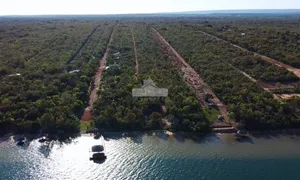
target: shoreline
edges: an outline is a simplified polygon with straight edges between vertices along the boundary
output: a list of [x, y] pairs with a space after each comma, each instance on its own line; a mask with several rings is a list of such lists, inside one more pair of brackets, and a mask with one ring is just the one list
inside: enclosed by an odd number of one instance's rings
[[[150, 130], [148, 131], [104, 131], [104, 132], [100, 134], [102, 135], [106, 138], [116, 137], [121, 138], [138, 136], [140, 135], [157, 136], [178, 137], [192, 138], [192, 139], [200, 137], [209, 136], [213, 136], [227, 134], [235, 134], [235, 132], [227, 131], [229, 132], [215, 132], [213, 131], [205, 133], [203, 132], [174, 132], [166, 130]], [[258, 130], [248, 131], [248, 132], [250, 136], [255, 135], [264, 135], [268, 136], [269, 135], [273, 136], [280, 135], [300, 135], [300, 128], [290, 128], [292, 129], [288, 129], [266, 130]], [[73, 133], [67, 134], [69, 133], [61, 134], [48, 134], [52, 137], [56, 137], [52, 140], [62, 140], [62, 141], [75, 138], [81, 136], [87, 136], [87, 135], [92, 137], [91, 133], [81, 132], [79, 133]], [[36, 139], [40, 138], [39, 134], [37, 133], [15, 133], [11, 132], [4, 135], [0, 136], [0, 141], [1, 141], [10, 137], [23, 135], [26, 136], [31, 137], [28, 139]]]
[[283, 129], [267, 130], [257, 130], [249, 131], [250, 134], [267, 134], [265, 133], [272, 134], [300, 134], [300, 128], [291, 128], [289, 129]]

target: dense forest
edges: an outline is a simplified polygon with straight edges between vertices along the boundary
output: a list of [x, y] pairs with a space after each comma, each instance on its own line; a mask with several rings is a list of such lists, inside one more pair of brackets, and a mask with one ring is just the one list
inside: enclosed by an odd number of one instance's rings
[[[270, 57], [296, 68], [300, 68], [300, 32], [298, 16], [294, 17], [220, 16], [195, 16], [185, 17], [175, 16], [161, 17], [157, 16], [149, 17], [92, 17], [40, 18], [0, 18], [0, 128], [1, 134], [9, 131], [30, 132], [44, 131], [49, 133], [56, 132], [78, 132], [80, 127], [80, 119], [89, 101], [89, 93], [93, 87], [94, 75], [105, 52], [114, 27], [115, 33], [107, 60], [108, 69], [103, 72], [97, 99], [93, 111], [95, 127], [111, 131], [165, 129], [176, 131], [186, 131], [199, 132], [208, 131], [211, 123], [217, 120], [218, 109], [201, 106], [196, 96], [184, 80], [180, 71], [174, 64], [171, 58], [165, 54], [153, 37], [151, 28], [155, 28], [179, 53], [186, 61], [212, 89], [215, 94], [228, 106], [230, 120], [244, 124], [249, 129], [283, 128], [300, 127], [300, 98], [275, 99], [273, 94], [300, 93], [299, 77], [282, 67], [275, 66], [252, 53], [256, 52]], [[132, 89], [142, 87], [143, 79], [152, 79], [159, 88], [168, 88], [169, 96], [164, 98], [132, 98]], [[204, 34], [203, 31], [250, 50], [246, 52]], [[134, 41], [136, 46], [139, 73], [136, 72]], [[270, 91], [262, 88], [262, 83], [275, 85]], [[248, 76], [258, 82], [253, 82]], [[120, 56], [115, 55], [119, 52]]]
[[[12, 127], [18, 131], [26, 131], [35, 132], [41, 129], [47, 132], [55, 132], [59, 131], [68, 132], [75, 132], [79, 130], [79, 121], [88, 98], [88, 92], [95, 70], [98, 65], [98, 60], [102, 55], [105, 50], [111, 29], [111, 23], [104, 21], [90, 22], [86, 21], [44, 20], [33, 20], [31, 21], [13, 23], [15, 22], [0, 24], [1, 34], [1, 46], [0, 61], [1, 65], [0, 70], [1, 74], [0, 101], [1, 108], [0, 117], [1, 128]], [[92, 37], [89, 36], [95, 30]]]

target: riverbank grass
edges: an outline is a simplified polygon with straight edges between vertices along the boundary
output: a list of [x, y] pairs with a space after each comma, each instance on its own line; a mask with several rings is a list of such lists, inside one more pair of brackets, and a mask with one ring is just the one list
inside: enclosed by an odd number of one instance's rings
[[217, 119], [218, 115], [220, 115], [220, 112], [217, 110], [213, 108], [203, 108], [203, 112], [205, 116], [209, 121], [210, 122], [215, 122]]
[[85, 132], [93, 127], [93, 121], [80, 121], [80, 132]]

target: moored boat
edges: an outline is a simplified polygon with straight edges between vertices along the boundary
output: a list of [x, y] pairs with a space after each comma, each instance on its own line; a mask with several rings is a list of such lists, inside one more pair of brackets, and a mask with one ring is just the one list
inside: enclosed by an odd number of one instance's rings
[[25, 144], [26, 140], [27, 139], [23, 136], [22, 136], [18, 138], [17, 141], [16, 145], [19, 146], [23, 146]]
[[242, 137], [248, 137], [249, 136], [247, 131], [245, 130], [240, 130], [236, 133]]
[[99, 139], [101, 136], [102, 135], [98, 132], [97, 132], [94, 137], [94, 139]]
[[94, 161], [98, 160], [102, 160], [106, 159], [106, 155], [102, 152], [98, 153], [94, 153], [92, 156], [91, 158], [90, 156], [90, 160], [94, 160]]
[[249, 137], [249, 135], [247, 131], [245, 130], [238, 130], [238, 132], [236, 134], [236, 140], [241, 141], [241, 140]]
[[104, 151], [104, 147], [101, 145], [94, 145], [96, 146], [92, 146], [92, 151], [93, 153], [97, 152], [101, 152]]
[[43, 143], [48, 140], [47, 139], [45, 136], [43, 137], [38, 140], [40, 143]]
[[[90, 158], [90, 160], [97, 161], [105, 160], [106, 158], [106, 156], [104, 152], [104, 145], [96, 145], [92, 146], [90, 153], [91, 151], [92, 155]], [[105, 142], [101, 143], [104, 144], [104, 143]]]

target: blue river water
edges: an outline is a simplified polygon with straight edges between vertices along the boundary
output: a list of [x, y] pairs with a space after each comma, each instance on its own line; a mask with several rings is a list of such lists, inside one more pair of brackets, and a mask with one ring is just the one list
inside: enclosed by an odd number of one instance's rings
[[[300, 179], [300, 137], [293, 135], [265, 136], [255, 137], [243, 142], [237, 142], [232, 135], [228, 134], [224, 135], [208, 136], [197, 139], [190, 139], [178, 136], [174, 137], [168, 137], [162, 134], [158, 135], [136, 135], [132, 137], [109, 136], [104, 139], [96, 140], [87, 134], [74, 139], [67, 143], [57, 141], [49, 143], [39, 143], [36, 139], [21, 147], [16, 146], [12, 137], [5, 139], [0, 139], [0, 180], [11, 180], [28, 179], [32, 180], [55, 179], [59, 180], [74, 179], [84, 180], [95, 179], [99, 180], [114, 179], [118, 180], [133, 179], [151, 180], [156, 179], [160, 180], [167, 179], [174, 180], [178, 179], [197, 180], [224, 180], [228, 179], [233, 180], [238, 179], [248, 180], [259, 179], [269, 180], [284, 179]], [[89, 150], [92, 145], [104, 143], [107, 160], [100, 163], [95, 163], [89, 160], [90, 153]]]

